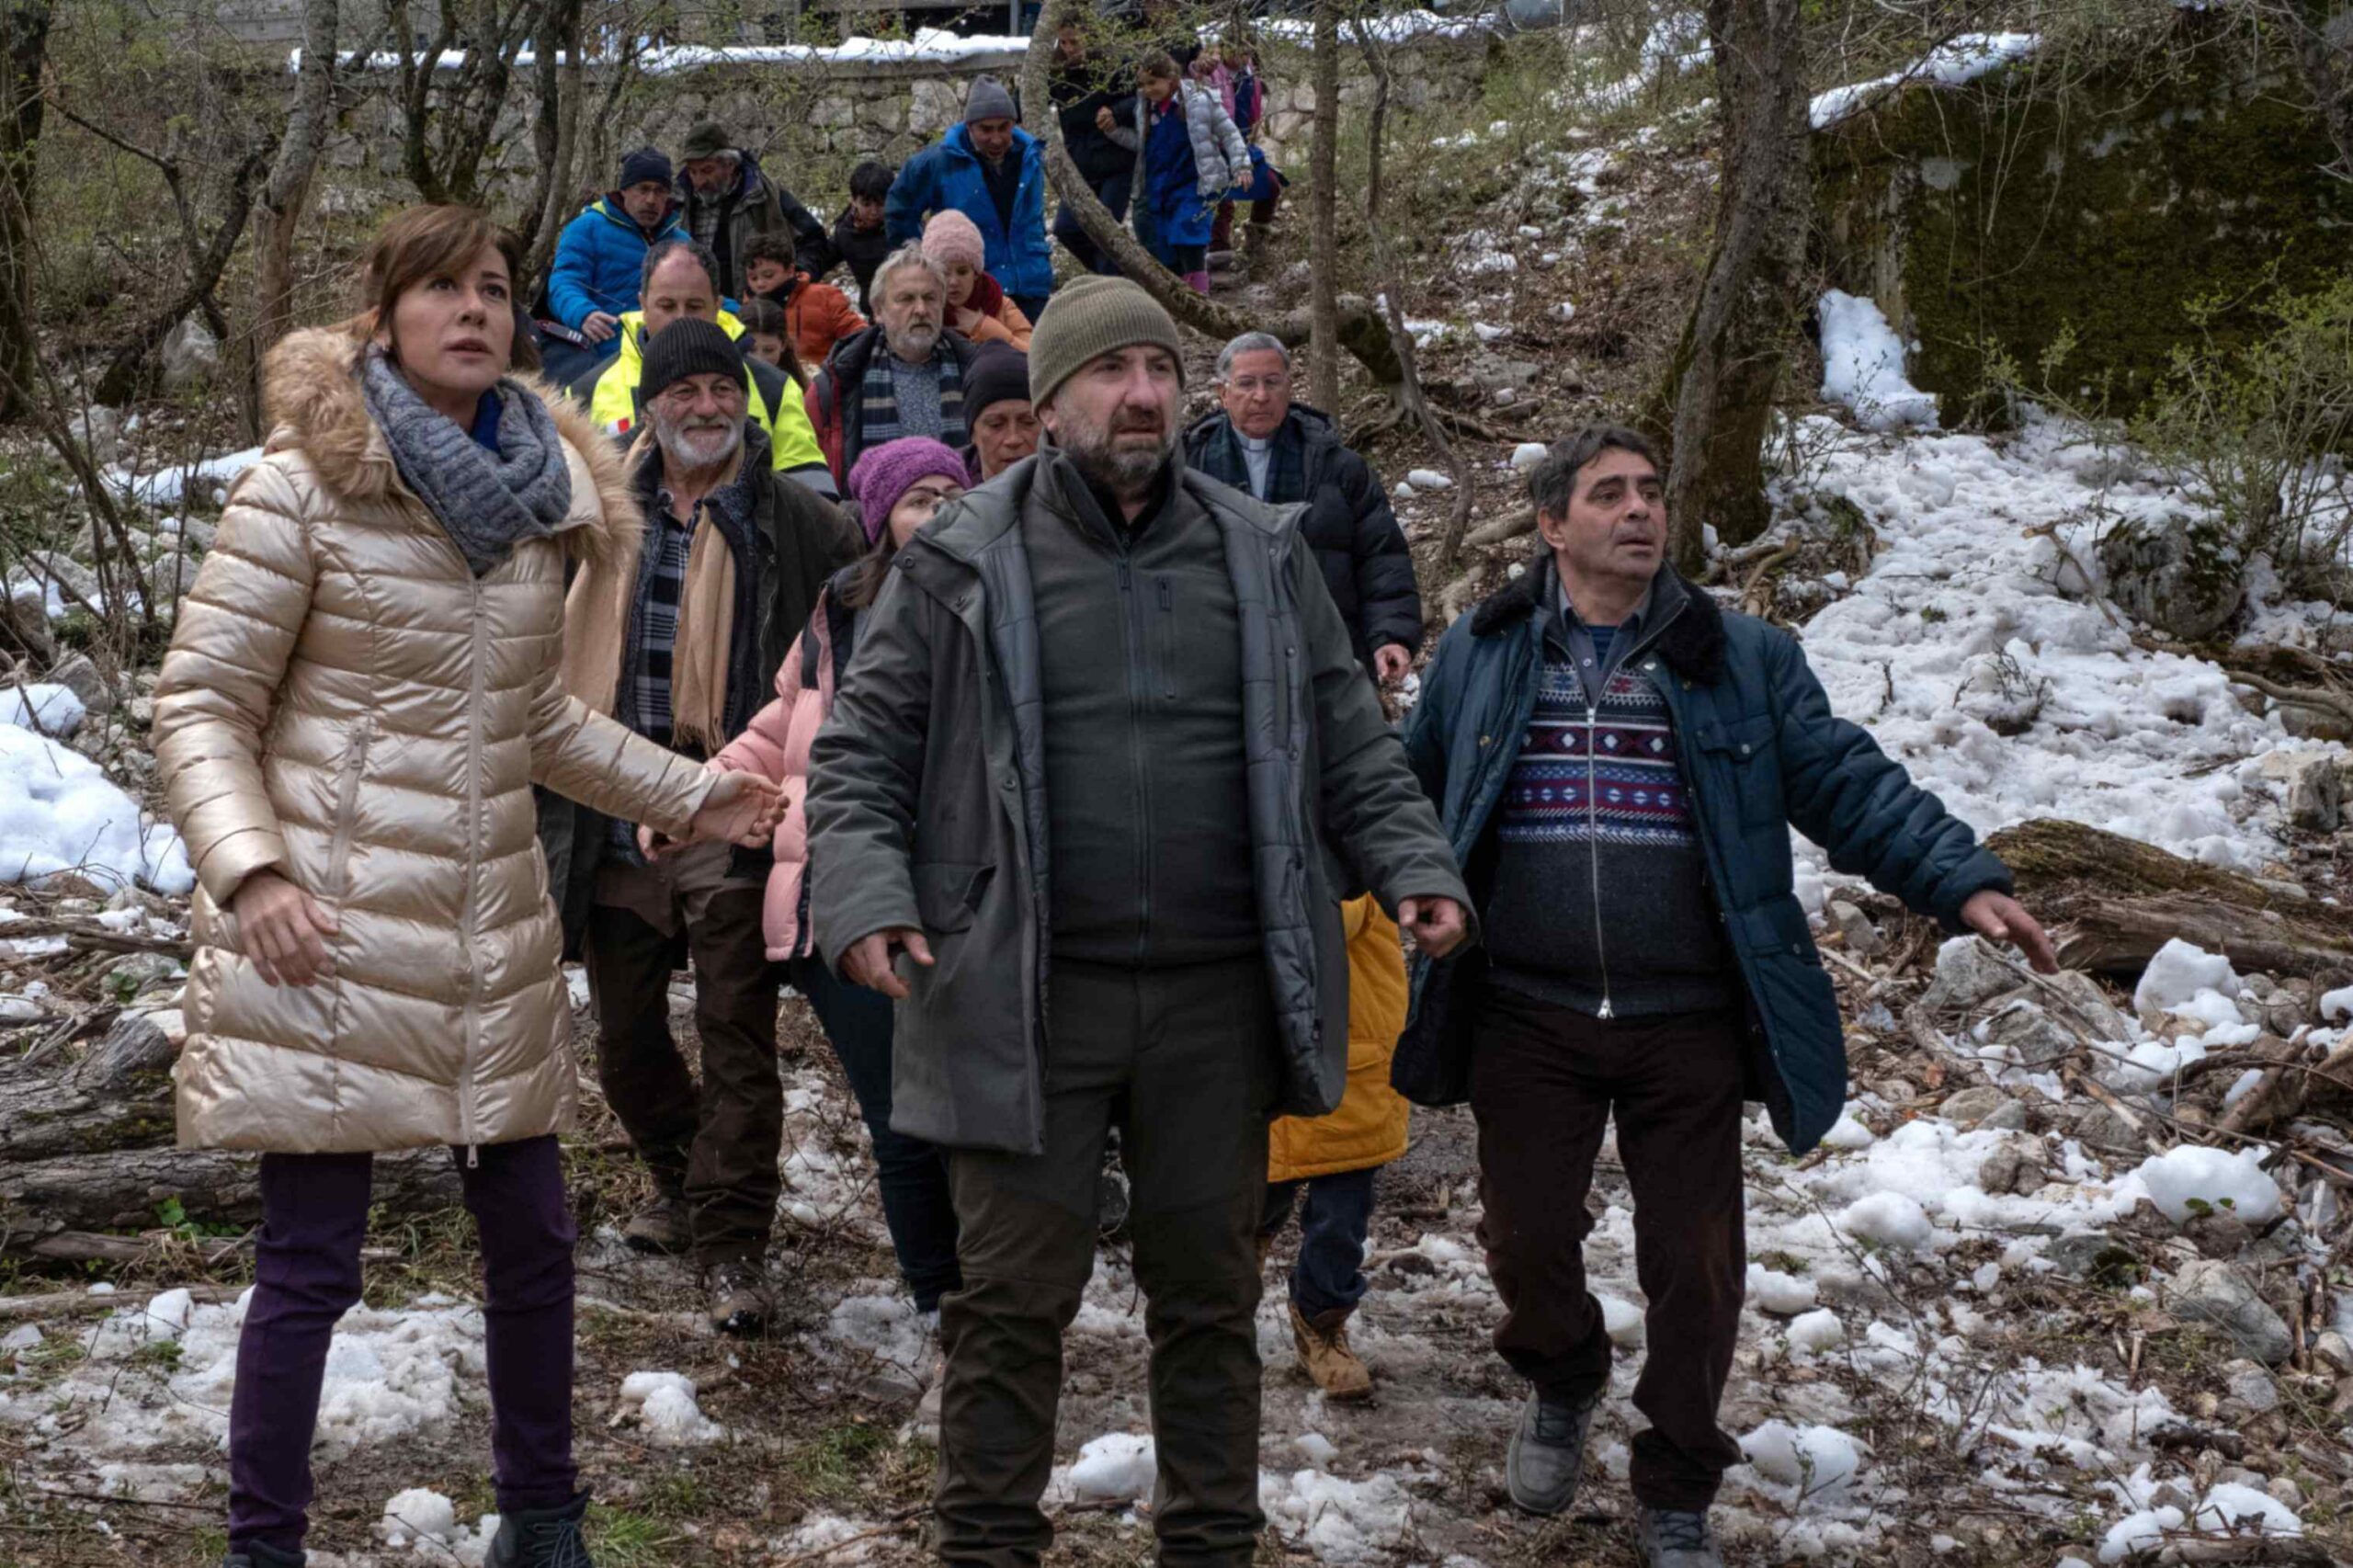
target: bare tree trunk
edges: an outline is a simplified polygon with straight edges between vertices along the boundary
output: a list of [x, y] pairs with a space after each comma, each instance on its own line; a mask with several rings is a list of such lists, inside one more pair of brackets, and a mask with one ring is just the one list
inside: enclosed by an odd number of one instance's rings
[[291, 325], [294, 243], [307, 208], [314, 169], [333, 115], [334, 77], [339, 30], [338, 0], [304, 0], [302, 46], [291, 111], [253, 213], [257, 301], [246, 358], [248, 394], [248, 435], [259, 437], [258, 367], [263, 354]]
[[1309, 398], [1316, 406], [1336, 411], [1339, 397], [1337, 290], [1336, 156], [1338, 118], [1340, 0], [1316, 0], [1313, 21], [1313, 83], [1316, 100], [1310, 156], [1311, 315], [1313, 329], [1309, 358]]
[[[1086, 232], [1116, 262], [1121, 273], [1145, 290], [1178, 322], [1222, 342], [1253, 330], [1267, 331], [1291, 347], [1307, 342], [1311, 335], [1310, 312], [1302, 311], [1264, 321], [1199, 294], [1153, 258], [1129, 230], [1114, 220], [1070, 160], [1051, 100], [1048, 74], [1055, 31], [1063, 17], [1077, 12], [1081, 0], [1048, 0], [1032, 38], [1021, 79], [1026, 128], [1044, 144], [1047, 172], [1055, 194]], [[1336, 343], [1355, 357], [1382, 388], [1393, 388], [1402, 377], [1394, 338], [1370, 302], [1351, 295], [1337, 299]]]
[[1718, 119], [1722, 159], [1715, 251], [1661, 395], [1661, 415], [1670, 409], [1673, 463], [1667, 486], [1673, 555], [1677, 568], [1691, 575], [1704, 567], [1703, 528], [1712, 523], [1724, 544], [1743, 543], [1761, 533], [1770, 519], [1763, 487], [1762, 453], [1779, 377], [1788, 354], [1798, 307], [1811, 180], [1808, 158], [1809, 103], [1801, 0], [1707, 0], [1706, 9], [1718, 77]]
[[534, 30], [539, 101], [533, 129], [534, 144], [540, 165], [532, 197], [525, 209], [521, 236], [527, 254], [527, 272], [534, 286], [546, 277], [574, 193], [581, 100], [584, 90], [582, 0], [547, 0]]
[[1389, 105], [1393, 85], [1385, 45], [1358, 17], [1359, 35], [1366, 62], [1374, 78], [1374, 94], [1369, 116], [1370, 153], [1366, 209], [1367, 232], [1402, 370], [1398, 392], [1401, 405], [1438, 449], [1454, 485], [1449, 513], [1441, 541], [1438, 569], [1441, 578], [1450, 575], [1458, 563], [1473, 506], [1472, 475], [1461, 453], [1429, 404], [1420, 382], [1413, 336], [1404, 321], [1402, 274], [1394, 265], [1380, 213], [1380, 195]]
[[25, 413], [28, 392], [38, 381], [38, 355], [32, 301], [33, 222], [38, 147], [44, 107], [42, 78], [51, 18], [51, 0], [0, 0], [0, 420], [13, 420]]

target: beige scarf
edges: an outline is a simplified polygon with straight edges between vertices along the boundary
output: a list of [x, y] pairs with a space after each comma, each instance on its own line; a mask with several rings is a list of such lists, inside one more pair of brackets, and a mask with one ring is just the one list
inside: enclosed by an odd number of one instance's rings
[[[723, 733], [726, 680], [734, 612], [735, 562], [717, 528], [703, 525], [698, 507], [677, 619], [672, 667], [673, 744], [715, 755], [730, 738]], [[637, 555], [625, 551], [627, 562], [583, 564], [566, 596], [562, 677], [565, 690], [597, 713], [613, 714], [635, 587]], [[633, 444], [626, 460], [632, 472], [654, 449], [650, 428]], [[721, 484], [733, 483], [743, 460], [740, 453]]]

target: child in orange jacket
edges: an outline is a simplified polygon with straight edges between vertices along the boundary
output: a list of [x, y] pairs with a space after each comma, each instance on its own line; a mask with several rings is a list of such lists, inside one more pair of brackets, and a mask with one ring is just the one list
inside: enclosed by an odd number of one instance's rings
[[795, 266], [796, 251], [790, 233], [780, 231], [754, 235], [744, 245], [746, 287], [751, 296], [770, 300], [784, 311], [787, 332], [801, 364], [813, 370], [825, 362], [835, 344], [864, 329], [868, 324], [839, 288], [817, 281]]
[[1391, 1060], [1407, 1017], [1408, 983], [1398, 927], [1369, 895], [1341, 905], [1349, 966], [1349, 1029], [1347, 1086], [1339, 1107], [1324, 1118], [1283, 1118], [1271, 1124], [1268, 1197], [1260, 1232], [1260, 1245], [1267, 1254], [1299, 1204], [1302, 1239], [1297, 1261], [1289, 1273], [1290, 1313], [1300, 1365], [1329, 1399], [1365, 1399], [1374, 1391], [1370, 1373], [1350, 1347], [1346, 1324], [1368, 1288], [1361, 1267], [1370, 1229], [1377, 1169], [1406, 1153], [1410, 1106], [1390, 1085]]

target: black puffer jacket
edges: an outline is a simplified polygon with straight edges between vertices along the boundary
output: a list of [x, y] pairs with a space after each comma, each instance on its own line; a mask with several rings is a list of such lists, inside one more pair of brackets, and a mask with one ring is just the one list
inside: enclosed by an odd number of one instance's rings
[[1117, 107], [1121, 99], [1131, 97], [1135, 90], [1131, 71], [1122, 68], [1106, 74], [1095, 62], [1084, 60], [1074, 64], [1058, 62], [1051, 68], [1050, 95], [1061, 124], [1066, 147], [1084, 178], [1093, 187], [1131, 175], [1136, 153], [1110, 139], [1097, 124], [1097, 109]]
[[[1301, 528], [1322, 570], [1330, 593], [1350, 631], [1357, 658], [1370, 672], [1373, 650], [1393, 643], [1416, 651], [1422, 642], [1422, 608], [1409, 548], [1378, 479], [1363, 458], [1343, 445], [1331, 417], [1303, 403], [1294, 403], [1276, 439], [1298, 445], [1300, 493], [1269, 494], [1269, 504], [1305, 503]], [[1187, 434], [1188, 461], [1194, 470], [1247, 493], [1250, 479], [1230, 418], [1221, 411], [1196, 423]]]

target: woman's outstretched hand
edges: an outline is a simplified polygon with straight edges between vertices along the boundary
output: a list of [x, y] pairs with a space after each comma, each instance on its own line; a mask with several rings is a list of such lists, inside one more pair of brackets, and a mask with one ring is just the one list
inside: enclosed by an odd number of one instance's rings
[[232, 913], [237, 924], [240, 949], [267, 985], [307, 986], [332, 974], [332, 964], [325, 939], [339, 933], [339, 918], [279, 874], [266, 869], [246, 877], [232, 898]]
[[732, 772], [720, 775], [690, 825], [690, 841], [726, 841], [755, 849], [769, 845], [785, 811], [785, 798], [776, 784], [751, 773]]

